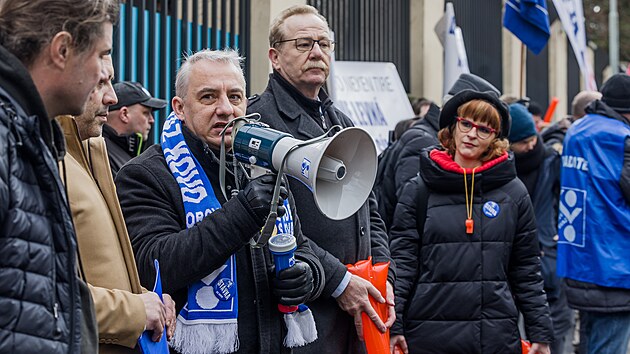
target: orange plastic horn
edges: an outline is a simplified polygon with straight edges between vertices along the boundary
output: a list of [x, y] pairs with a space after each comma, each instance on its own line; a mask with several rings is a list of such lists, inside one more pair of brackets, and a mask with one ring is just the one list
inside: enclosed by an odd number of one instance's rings
[[[358, 262], [353, 265], [347, 265], [349, 272], [369, 281], [376, 287], [384, 298], [386, 298], [386, 286], [389, 262], [372, 265], [371, 256], [367, 260], [363, 260]], [[388, 329], [384, 334], [378, 329], [372, 320], [368, 317], [366, 313], [362, 313], [363, 334], [368, 354], [389, 354], [389, 344], [390, 334]], [[370, 302], [372, 306], [376, 311], [382, 321], [385, 322], [388, 316], [388, 305], [380, 303], [370, 296]]]

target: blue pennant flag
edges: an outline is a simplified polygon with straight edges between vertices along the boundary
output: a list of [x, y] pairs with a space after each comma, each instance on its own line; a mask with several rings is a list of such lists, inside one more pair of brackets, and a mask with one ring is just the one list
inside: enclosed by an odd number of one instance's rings
[[548, 14], [546, 4], [546, 0], [507, 0], [503, 22], [503, 26], [511, 32], [517, 37], [535, 54], [539, 54], [541, 50], [545, 47], [550, 35], [550, 28]]
[[[153, 332], [151, 331], [144, 331], [139, 340], [139, 344], [141, 349], [144, 354], [168, 354], [169, 352], [166, 336], [166, 327], [163, 332], [162, 336], [158, 342], [153, 342], [152, 338]], [[153, 292], [157, 293], [160, 299], [163, 300], [162, 295], [162, 286], [158, 261], [154, 259], [154, 265], [156, 269], [156, 278], [154, 287]]]

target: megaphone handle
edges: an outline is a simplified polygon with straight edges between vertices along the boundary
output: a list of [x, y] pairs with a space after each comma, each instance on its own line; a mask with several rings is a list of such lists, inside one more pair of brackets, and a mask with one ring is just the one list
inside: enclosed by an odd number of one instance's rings
[[260, 248], [264, 247], [269, 239], [272, 235], [275, 227], [275, 223], [277, 216], [277, 209], [271, 211], [267, 218], [266, 222], [261, 231], [260, 236], [257, 240], [253, 238], [249, 240], [250, 244], [250, 247], [255, 248]]
[[281, 170], [277, 176], [273, 194], [270, 205], [270, 212], [268, 216], [265, 224], [261, 232], [261, 236], [257, 239], [259, 240], [250, 239], [250, 246], [253, 248], [260, 248], [264, 247], [271, 236], [272, 235], [277, 217], [277, 203], [280, 193], [281, 182], [284, 175]]

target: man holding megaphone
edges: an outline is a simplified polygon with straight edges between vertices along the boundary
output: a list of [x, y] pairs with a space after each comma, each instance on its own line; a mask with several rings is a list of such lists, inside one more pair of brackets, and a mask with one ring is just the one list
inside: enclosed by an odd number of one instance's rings
[[[383, 304], [387, 301], [370, 282], [348, 272], [345, 265], [368, 259], [371, 254], [374, 263], [388, 262], [390, 257], [384, 225], [378, 214], [375, 198], [372, 192], [356, 213], [336, 220], [329, 219], [319, 206], [322, 199], [335, 197], [324, 193], [320, 195], [292, 175], [289, 179], [291, 189], [296, 197], [298, 214], [301, 218], [304, 234], [312, 241], [311, 246], [320, 259], [325, 271], [326, 284], [321, 297], [308, 305], [312, 310], [316, 321], [319, 339], [310, 345], [296, 349], [295, 353], [365, 353], [365, 345], [358, 339], [363, 335], [361, 313], [366, 313], [383, 333], [394, 322], [393, 293], [394, 273], [391, 269], [388, 277], [386, 298], [390, 306], [388, 318], [382, 320], [369, 302], [369, 295]], [[296, 139], [307, 140], [320, 136], [336, 125], [346, 128], [353, 126], [351, 120], [333, 106], [331, 101], [322, 89], [328, 75], [330, 60], [335, 44], [331, 37], [327, 21], [315, 8], [305, 5], [298, 5], [282, 11], [272, 24], [269, 36], [270, 47], [268, 53], [273, 69], [265, 92], [250, 99], [248, 113], [259, 113], [263, 122], [278, 130], [289, 133]], [[370, 170], [363, 168], [363, 174], [376, 173], [375, 164]], [[351, 148], [346, 145], [340, 148], [363, 150], [360, 143]], [[356, 161], [344, 161], [347, 167]]]
[[[176, 78], [176, 95], [172, 100], [173, 112], [165, 122], [160, 144], [156, 144], [121, 168], [116, 177], [119, 197], [136, 257], [140, 278], [145, 287], [151, 286], [154, 278], [153, 259], [159, 260], [164, 291], [172, 294], [178, 306], [179, 315], [175, 335], [170, 344], [178, 353], [289, 353], [291, 349], [282, 344], [286, 330], [282, 313], [277, 309], [277, 305], [295, 306], [316, 298], [322, 291], [324, 279], [322, 266], [303, 236], [294, 206], [293, 198], [283, 181], [277, 201], [272, 199], [277, 176], [269, 174], [249, 180], [242, 175], [242, 171], [228, 166], [225, 181], [228, 197], [221, 193], [219, 156], [222, 132], [230, 120], [244, 115], [247, 102], [241, 59], [235, 51], [227, 49], [223, 51], [203, 50], [187, 58], [181, 66]], [[295, 262], [283, 270], [274, 271], [268, 246], [250, 247], [249, 241], [257, 235], [267, 220], [272, 202], [278, 206], [277, 229], [295, 236], [297, 247], [294, 252]], [[229, 150], [232, 143], [228, 129], [224, 139]]]

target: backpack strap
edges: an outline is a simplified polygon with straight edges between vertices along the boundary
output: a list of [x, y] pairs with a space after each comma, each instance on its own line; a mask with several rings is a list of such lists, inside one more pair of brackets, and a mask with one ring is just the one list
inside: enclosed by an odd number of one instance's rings
[[427, 186], [422, 177], [418, 174], [416, 177], [418, 185], [418, 191], [416, 209], [416, 223], [419, 236], [422, 237], [423, 232], [427, 214], [428, 199], [429, 195], [429, 190]]

